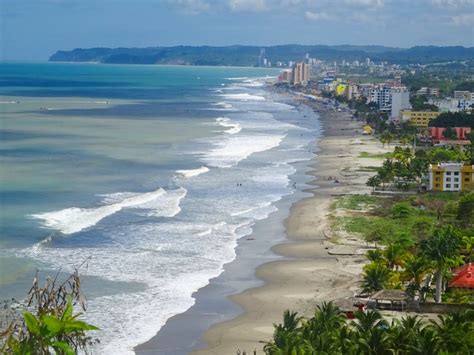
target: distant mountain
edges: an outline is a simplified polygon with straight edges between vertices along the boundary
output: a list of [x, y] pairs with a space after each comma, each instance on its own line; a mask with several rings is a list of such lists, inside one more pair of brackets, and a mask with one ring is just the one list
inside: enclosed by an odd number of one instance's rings
[[375, 61], [386, 61], [390, 63], [411, 64], [418, 63], [423, 64], [452, 61], [474, 60], [474, 47], [450, 46], [452, 47], [418, 46], [407, 49], [378, 46], [366, 46], [344, 45], [333, 46], [321, 45], [298, 45], [290, 44], [264, 47], [235, 45], [223, 47], [199, 46], [153, 47], [141, 48], [104, 48], [76, 49], [69, 51], [58, 51], [48, 59], [55, 62], [92, 62], [122, 64], [161, 64], [204, 65], [253, 66], [258, 63], [258, 58], [261, 48], [265, 48], [267, 59], [272, 62], [281, 61], [297, 61], [302, 59], [307, 52], [312, 57], [324, 60], [364, 60], [369, 57]]

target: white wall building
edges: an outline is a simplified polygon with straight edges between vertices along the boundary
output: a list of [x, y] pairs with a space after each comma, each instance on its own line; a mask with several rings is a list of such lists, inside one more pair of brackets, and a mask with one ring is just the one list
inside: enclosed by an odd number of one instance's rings
[[405, 87], [401, 88], [393, 88], [391, 91], [391, 112], [390, 119], [396, 119], [400, 118], [400, 111], [407, 109], [411, 109], [411, 105], [409, 99], [409, 91]]
[[375, 88], [370, 91], [369, 102], [375, 102], [380, 110], [383, 111], [390, 111], [391, 109], [392, 98], [391, 89], [387, 87], [377, 87], [379, 88]]

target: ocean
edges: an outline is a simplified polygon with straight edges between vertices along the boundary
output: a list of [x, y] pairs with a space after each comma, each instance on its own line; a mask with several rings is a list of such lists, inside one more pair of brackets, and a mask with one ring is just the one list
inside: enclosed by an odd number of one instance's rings
[[297, 191], [291, 180], [301, 162], [308, 162], [313, 154], [312, 147], [320, 129], [317, 119], [309, 118], [297, 105], [265, 88], [265, 81], [275, 77], [277, 70], [249, 68], [112, 65], [41, 63], [2, 63], [0, 67], [0, 208], [0, 299], [24, 296], [37, 268], [44, 275], [53, 275], [59, 270], [66, 275], [80, 265], [88, 301], [87, 320], [102, 329], [95, 335], [100, 341], [93, 353], [110, 354], [133, 353], [133, 347], [152, 338], [169, 318], [190, 308], [194, 304], [193, 294], [222, 272], [224, 265], [234, 259], [238, 239], [251, 234], [253, 225], [277, 210], [275, 203]]

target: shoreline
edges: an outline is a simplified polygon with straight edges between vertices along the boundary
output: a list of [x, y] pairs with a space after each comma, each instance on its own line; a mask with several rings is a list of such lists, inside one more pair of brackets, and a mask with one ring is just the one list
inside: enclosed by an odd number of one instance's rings
[[[149, 340], [134, 347], [135, 354], [182, 354], [204, 348], [206, 344], [201, 339], [210, 326], [236, 317], [242, 312], [242, 308], [230, 300], [230, 296], [264, 284], [261, 280], [255, 276], [255, 271], [260, 264], [284, 258], [272, 252], [271, 247], [275, 244], [286, 242], [284, 221], [287, 217], [291, 206], [296, 202], [311, 195], [303, 190], [310, 188], [308, 173], [316, 145], [316, 141], [320, 136], [320, 126], [319, 115], [313, 111], [310, 107], [297, 105], [293, 99], [280, 96], [278, 102], [287, 103], [293, 106], [297, 106], [297, 115], [291, 114], [291, 120], [308, 119], [308, 126], [314, 126], [314, 130], [309, 131], [304, 135], [309, 135], [307, 141], [308, 159], [291, 163], [295, 171], [289, 178], [288, 186], [299, 186], [289, 193], [284, 195], [272, 205], [276, 208], [264, 219], [256, 220], [251, 227], [251, 233], [237, 239], [237, 245], [235, 249], [236, 257], [229, 263], [225, 264], [223, 272], [218, 276], [210, 280], [208, 284], [193, 293], [194, 303], [189, 309], [168, 319], [161, 329]], [[286, 118], [286, 113], [281, 118], [284, 122]]]
[[[271, 250], [284, 259], [260, 264], [256, 271], [257, 278], [263, 281], [263, 285], [255, 287], [228, 297], [243, 309], [242, 313], [233, 319], [211, 326], [202, 338], [208, 347], [192, 352], [196, 355], [221, 354], [233, 354], [239, 350], [251, 355], [256, 349], [256, 354], [263, 354], [263, 341], [271, 340], [273, 332], [273, 324], [281, 323], [284, 310], [289, 309], [295, 311], [304, 316], [311, 316], [316, 306], [322, 302], [352, 297], [356, 292], [360, 275], [366, 259], [359, 250], [365, 247], [365, 242], [351, 239], [330, 240], [330, 207], [336, 195], [369, 193], [371, 189], [364, 184], [371, 173], [356, 171], [358, 167], [382, 163], [373, 159], [358, 157], [362, 151], [375, 152], [382, 150], [382, 145], [372, 137], [362, 136], [360, 132], [363, 123], [351, 120], [347, 113], [325, 111], [318, 103], [305, 103], [320, 114], [320, 120], [323, 126], [323, 133], [319, 143], [319, 152], [312, 160], [308, 174], [312, 179], [308, 184], [312, 187], [305, 191], [312, 195], [296, 202], [291, 206], [289, 215], [285, 222], [287, 239], [281, 243], [273, 245]], [[337, 178], [338, 183], [328, 177]]]

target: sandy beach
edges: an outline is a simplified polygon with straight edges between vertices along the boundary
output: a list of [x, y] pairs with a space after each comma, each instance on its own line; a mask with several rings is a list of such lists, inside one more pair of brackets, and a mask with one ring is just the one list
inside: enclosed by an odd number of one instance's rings
[[296, 311], [305, 316], [310, 316], [316, 305], [324, 301], [335, 300], [353, 296], [357, 292], [359, 278], [365, 259], [363, 255], [365, 243], [355, 238], [334, 237], [331, 231], [331, 215], [339, 212], [330, 209], [336, 195], [370, 193], [370, 188], [364, 185], [371, 173], [358, 170], [362, 167], [381, 165], [381, 160], [360, 157], [360, 152], [379, 153], [385, 150], [375, 138], [361, 135], [362, 123], [352, 120], [349, 113], [329, 111], [315, 103], [307, 103], [320, 113], [324, 132], [319, 144], [320, 150], [313, 162], [310, 174], [314, 179], [311, 184], [315, 187], [309, 190], [313, 195], [296, 203], [291, 207], [290, 214], [285, 223], [288, 241], [274, 246], [272, 250], [286, 259], [267, 263], [259, 267], [256, 272], [257, 277], [264, 281], [263, 286], [256, 287], [230, 297], [232, 301], [241, 306], [243, 313], [234, 319], [212, 326], [203, 337], [208, 348], [192, 353], [201, 355], [208, 354], [234, 354], [239, 350], [248, 354], [263, 354], [263, 341], [269, 340], [273, 332], [272, 324], [281, 322], [284, 310], [289, 309]]

